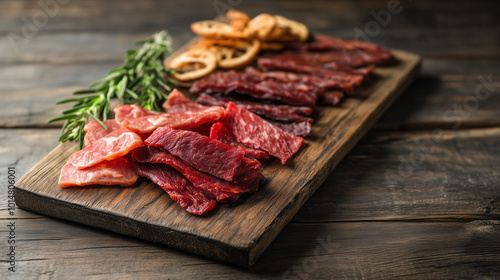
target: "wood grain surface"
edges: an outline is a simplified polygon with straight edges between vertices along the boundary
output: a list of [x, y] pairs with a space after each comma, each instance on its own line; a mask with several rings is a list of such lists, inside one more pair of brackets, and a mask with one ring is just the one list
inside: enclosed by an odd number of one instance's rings
[[[123, 54], [133, 43], [163, 29], [169, 30], [176, 50], [194, 36], [188, 27], [191, 22], [217, 17], [214, 2], [230, 3], [254, 16], [262, 12], [279, 14], [304, 22], [312, 31], [348, 38], [355, 38], [355, 28], [363, 29], [375, 19], [373, 15], [387, 9], [388, 0], [360, 1], [343, 0], [237, 1], [206, 1], [116, 0], [62, 1], [56, 14], [15, 52], [8, 38], [10, 32], [21, 34], [23, 25], [42, 9], [39, 3], [52, 1], [0, 0], [0, 202], [0, 279], [320, 279], [500, 279], [499, 218], [500, 190], [498, 168], [500, 135], [499, 129], [500, 18], [498, 1], [485, 0], [429, 1], [399, 1], [403, 8], [400, 13], [391, 15], [390, 22], [368, 39], [383, 46], [419, 54], [423, 57], [421, 74], [386, 112], [366, 135], [345, 157], [275, 239], [257, 262], [250, 268], [237, 267], [154, 243], [15, 208], [15, 216], [10, 216], [7, 207], [7, 167], [15, 167], [17, 180], [56, 146], [60, 124], [46, 124], [47, 120], [60, 114], [65, 107], [53, 105], [58, 101], [83, 88], [123, 62]], [[463, 108], [465, 102], [474, 97], [479, 76], [490, 76], [494, 90], [486, 100], [481, 100], [477, 107], [447, 115], [448, 109]], [[8, 271], [8, 227], [9, 222], [16, 222], [16, 273]], [[414, 166], [413, 172], [400, 173], [399, 168], [422, 150], [421, 142], [435, 143], [435, 149]], [[441, 142], [436, 142], [433, 131], [444, 130]], [[385, 175], [398, 181], [389, 185]]]
[[257, 193], [244, 198], [234, 204], [220, 205], [217, 210], [204, 217], [190, 215], [177, 206], [161, 189], [148, 181], [142, 180], [137, 186], [129, 188], [105, 187], [64, 189], [58, 186], [58, 176], [68, 157], [78, 149], [75, 143], [62, 143], [44, 158], [17, 183], [16, 203], [21, 208], [59, 218], [66, 219], [160, 243], [219, 260], [246, 266], [254, 264], [270, 243], [338, 163], [416, 76], [420, 67], [420, 56], [398, 51], [393, 51], [398, 62], [395, 66], [378, 68], [369, 82], [358, 91], [355, 96], [346, 98], [339, 107], [322, 107], [317, 110], [311, 134], [298, 154], [284, 166], [277, 159], [264, 162], [263, 171], [266, 181]]

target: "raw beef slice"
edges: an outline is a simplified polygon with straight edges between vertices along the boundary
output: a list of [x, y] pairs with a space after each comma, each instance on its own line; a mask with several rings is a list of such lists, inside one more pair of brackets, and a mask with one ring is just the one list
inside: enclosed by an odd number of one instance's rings
[[110, 161], [104, 161], [90, 167], [83, 169], [78, 169], [69, 162], [62, 168], [59, 179], [59, 184], [63, 187], [94, 185], [115, 185], [128, 186], [132, 185], [137, 181], [138, 177], [137, 173], [133, 165], [124, 158], [117, 158]]
[[99, 122], [95, 121], [95, 120], [85, 125], [84, 129], [85, 133], [86, 131], [84, 141], [85, 146], [89, 146], [101, 138], [116, 130], [120, 128], [122, 128], [122, 126], [113, 119], [109, 119], [111, 120], [106, 120], [102, 122], [106, 126], [106, 130]]
[[249, 146], [242, 143], [238, 142], [234, 136], [228, 128], [224, 126], [224, 124], [220, 122], [216, 122], [218, 123], [213, 124], [210, 131], [210, 138], [215, 139], [231, 146], [239, 148], [243, 148], [245, 151], [245, 156], [247, 157], [259, 159], [260, 158], [267, 158], [269, 157], [267, 153], [261, 150], [253, 148]]
[[145, 145], [156, 147], [163, 149], [180, 158], [186, 163], [199, 170], [228, 181], [233, 181], [234, 177], [240, 173], [243, 166], [243, 159], [245, 155], [245, 151], [240, 148], [235, 148], [223, 143], [219, 141], [192, 131], [181, 130], [173, 129], [169, 127], [163, 127], [155, 130], [151, 136], [145, 140]]
[[205, 106], [194, 102], [185, 97], [181, 92], [176, 89], [174, 89], [169, 95], [167, 100], [164, 102], [163, 107], [168, 113], [174, 113], [193, 112], [197, 112], [205, 110], [209, 108], [209, 106]]
[[121, 124], [132, 131], [142, 134], [149, 133], [160, 127], [168, 126], [173, 128], [190, 130], [188, 129], [193, 129], [203, 124], [218, 121], [224, 115], [224, 108], [213, 106], [203, 111], [195, 112], [173, 113], [167, 113], [151, 116], [147, 116], [131, 119], [125, 119]]
[[226, 109], [226, 115], [222, 121], [231, 131], [239, 143], [240, 142], [249, 145], [254, 148], [263, 150], [280, 159], [284, 165], [299, 149], [304, 141], [304, 139], [290, 134], [262, 119], [259, 116], [244, 109], [238, 107], [233, 103], [231, 101]]
[[125, 155], [135, 148], [143, 146], [143, 141], [139, 135], [124, 128], [120, 128], [93, 143], [92, 145], [86, 147], [70, 156], [68, 162], [78, 169], [81, 169], [89, 167], [99, 163], [103, 161], [107, 161], [115, 159]]
[[209, 211], [213, 210], [216, 205], [216, 200], [214, 199], [208, 194], [195, 188], [185, 177], [176, 170], [168, 165], [162, 164], [140, 163], [136, 163], [137, 168], [140, 176], [146, 177], [158, 185], [171, 196], [170, 197], [175, 201], [184, 209], [190, 213], [196, 215], [202, 215]]

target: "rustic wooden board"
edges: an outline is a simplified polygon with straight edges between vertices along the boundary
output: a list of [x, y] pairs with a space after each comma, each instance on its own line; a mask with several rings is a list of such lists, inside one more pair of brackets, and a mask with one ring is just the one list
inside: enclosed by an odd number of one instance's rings
[[142, 180], [134, 187], [125, 188], [113, 187], [61, 188], [57, 183], [59, 172], [69, 155], [77, 150], [77, 145], [73, 143], [60, 144], [28, 172], [17, 184], [16, 203], [20, 208], [97, 227], [167, 245], [208, 257], [248, 267], [255, 262], [281, 230], [339, 162], [415, 77], [419, 70], [421, 60], [418, 55], [393, 50], [400, 63], [392, 67], [378, 68], [370, 82], [358, 91], [356, 96], [345, 99], [340, 107], [322, 107], [316, 111], [312, 132], [301, 149], [287, 165], [281, 165], [278, 160], [270, 160], [264, 163], [265, 183], [257, 193], [240, 199], [237, 203], [218, 206], [216, 210], [204, 217], [191, 216], [179, 207], [158, 187], [146, 180]]

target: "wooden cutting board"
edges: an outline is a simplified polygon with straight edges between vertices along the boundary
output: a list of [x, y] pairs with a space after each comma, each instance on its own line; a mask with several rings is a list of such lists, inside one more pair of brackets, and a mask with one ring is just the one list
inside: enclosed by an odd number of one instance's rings
[[421, 62], [419, 55], [393, 50], [399, 64], [388, 67], [378, 67], [368, 83], [357, 90], [356, 95], [346, 97], [338, 107], [320, 107], [313, 115], [315, 121], [312, 126], [312, 132], [299, 152], [285, 165], [274, 159], [263, 162], [263, 173], [266, 178], [265, 183], [257, 193], [240, 198], [236, 203], [218, 205], [214, 211], [203, 217], [193, 216], [182, 209], [159, 187], [145, 179], [141, 180], [133, 187], [103, 187], [61, 188], [57, 183], [60, 170], [70, 155], [77, 150], [77, 143], [61, 143], [17, 182], [16, 202], [19, 207], [31, 211], [92, 226], [170, 246], [211, 258], [244, 266], [250, 266], [255, 263], [268, 246], [304, 203], [321, 184], [333, 169], [418, 74]]

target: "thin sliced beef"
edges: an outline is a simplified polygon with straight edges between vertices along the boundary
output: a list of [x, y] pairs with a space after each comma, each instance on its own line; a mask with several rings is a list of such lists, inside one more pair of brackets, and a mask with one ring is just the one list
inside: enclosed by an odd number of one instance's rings
[[165, 113], [157, 115], [141, 117], [133, 119], [125, 119], [121, 124], [132, 131], [139, 133], [150, 133], [160, 127], [168, 126], [174, 128], [187, 130], [196, 128], [203, 124], [218, 121], [224, 114], [224, 109], [217, 106], [213, 106], [203, 111], [195, 112], [173, 113]]
[[303, 137], [305, 137], [309, 135], [311, 131], [311, 124], [307, 122], [300, 122], [288, 123], [274, 122], [270, 122], [274, 125], [278, 127], [292, 135]]
[[275, 71], [262, 72], [257, 69], [253, 67], [245, 67], [245, 73], [256, 76], [258, 76], [263, 79], [273, 79], [287, 83], [289, 82], [304, 83], [302, 84], [312, 85], [321, 88], [327, 89], [332, 88], [341, 90], [348, 93], [352, 93], [355, 85], [351, 82], [344, 82], [340, 81], [321, 78], [313, 75], [292, 73], [291, 72]]
[[361, 55], [362, 59], [356, 63], [351, 65], [355, 67], [364, 66], [371, 64], [382, 65], [389, 64], [395, 61], [394, 57], [390, 51], [376, 44], [368, 42], [355, 40], [351, 40], [333, 37], [322, 34], [316, 34], [314, 42], [302, 43], [295, 43], [290, 45], [290, 47], [305, 53], [310, 52], [330, 52], [343, 53], [345, 57], [353, 56], [356, 54]]
[[117, 123], [122, 124], [123, 121], [127, 119], [133, 119], [142, 117], [147, 116], [155, 116], [160, 114], [161, 113], [149, 110], [137, 105], [120, 105], [114, 108], [115, 119]]
[[213, 210], [217, 202], [208, 194], [194, 187], [192, 183], [187, 180], [183, 175], [173, 168], [164, 164], [140, 163], [136, 163], [139, 175], [143, 177], [146, 177], [158, 185], [175, 201], [184, 209], [190, 213], [196, 215], [202, 215], [209, 211]]
[[313, 42], [306, 43], [301, 45], [301, 50], [314, 51], [324, 51], [333, 49], [344, 50], [355, 50], [359, 49], [374, 53], [381, 52], [388, 52], [388, 50], [374, 43], [364, 41], [347, 39], [329, 36], [324, 34], [316, 34]]
[[365, 79], [372, 73], [375, 68], [375, 66], [374, 65], [370, 65], [366, 67], [356, 68], [352, 68], [348, 66], [340, 64], [336, 62], [330, 62], [323, 64], [324, 68], [341, 71], [351, 74], [356, 75], [362, 75]]
[[116, 130], [120, 128], [122, 128], [123, 127], [114, 120], [116, 119], [112, 119], [104, 121], [103, 120], [103, 124], [107, 127], [105, 129], [100, 123], [96, 121], [92, 121], [85, 125], [84, 129], [85, 133], [84, 142], [85, 146], [89, 146], [101, 138]]
[[245, 156], [245, 151], [240, 148], [235, 148], [219, 141], [192, 131], [173, 129], [169, 127], [163, 127], [155, 130], [151, 136], [145, 142], [146, 145], [156, 147], [165, 150], [181, 159], [186, 163], [199, 170], [228, 181], [233, 181], [240, 173], [243, 166], [243, 159]]
[[224, 126], [224, 124], [220, 122], [216, 122], [211, 128], [210, 133], [210, 137], [217, 140], [229, 145], [237, 148], [241, 148], [245, 150], [245, 157], [260, 159], [261, 158], [268, 158], [269, 156], [267, 153], [259, 149], [255, 149], [249, 146], [242, 143], [238, 142], [234, 136], [228, 128]]
[[125, 158], [120, 157], [110, 161], [104, 161], [90, 167], [83, 169], [78, 169], [70, 163], [68, 161], [62, 168], [59, 179], [59, 185], [63, 187], [97, 185], [115, 185], [128, 186], [132, 185], [137, 181], [138, 177], [135, 167]]
[[297, 152], [304, 141], [304, 139], [300, 137], [292, 135], [262, 119], [259, 116], [244, 109], [238, 107], [233, 103], [231, 101], [226, 109], [226, 115], [222, 121], [229, 129], [238, 141], [254, 148], [263, 150], [280, 159], [283, 165]]
[[341, 100], [344, 96], [344, 94], [342, 91], [334, 90], [324, 91], [320, 96], [320, 99], [323, 104], [332, 105], [337, 105]]
[[101, 138], [92, 144], [73, 154], [68, 159], [68, 163], [72, 164], [75, 168], [80, 169], [86, 168], [97, 164], [103, 161], [109, 161], [120, 157], [127, 154], [132, 150], [136, 148], [144, 145], [140, 136], [135, 133], [124, 128], [120, 128]]
[[278, 101], [293, 105], [301, 105], [313, 107], [316, 103], [318, 91], [322, 91], [318, 87], [297, 83], [282, 83], [278, 81], [269, 79], [262, 79], [258, 77], [234, 71], [228, 71], [226, 72], [218, 72], [195, 82], [190, 89], [190, 93], [219, 93], [228, 94], [233, 91], [242, 94], [246, 94], [258, 99], [265, 99]]
[[[266, 70], [279, 70], [291, 72], [295, 72], [309, 74], [323, 79], [340, 81], [355, 86], [360, 85], [365, 78], [361, 75], [355, 75], [344, 72], [343, 71], [327, 69], [312, 58], [304, 58], [302, 53], [289, 53], [287, 54], [279, 55], [268, 58], [258, 58], [258, 66]], [[310, 56], [316, 56], [315, 52], [312, 54], [306, 53]]]
[[241, 194], [249, 192], [255, 192], [258, 188], [260, 180], [260, 174], [256, 179], [244, 181], [238, 184], [237, 184], [223, 180], [209, 174], [204, 173], [188, 165], [178, 158], [165, 151], [163, 151], [157, 148], [146, 146], [145, 148], [136, 149], [133, 153], [133, 157], [136, 161], [154, 163], [163, 163], [171, 166], [181, 173], [197, 188], [210, 194], [215, 197], [218, 202], [228, 202], [237, 200]]
[[175, 113], [192, 112], [196, 112], [203, 111], [209, 108], [209, 107], [198, 104], [190, 100], [186, 97], [179, 91], [175, 88], [169, 95], [166, 101], [164, 102], [163, 107], [168, 113]]
[[234, 103], [238, 106], [252, 112], [270, 119], [276, 120], [298, 122], [312, 122], [314, 119], [305, 117], [296, 113], [298, 111], [308, 114], [312, 114], [312, 108], [304, 106], [296, 106], [282, 105], [268, 104], [256, 102], [238, 100], [228, 96], [214, 96], [202, 93], [198, 98], [197, 102], [205, 105], [220, 106], [226, 107], [230, 101]]

